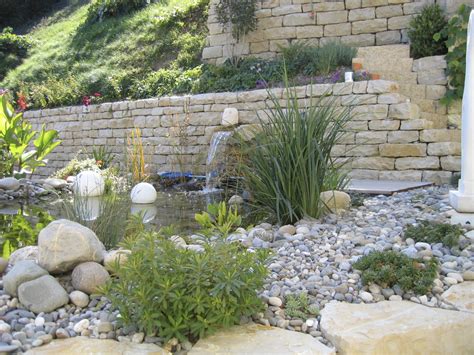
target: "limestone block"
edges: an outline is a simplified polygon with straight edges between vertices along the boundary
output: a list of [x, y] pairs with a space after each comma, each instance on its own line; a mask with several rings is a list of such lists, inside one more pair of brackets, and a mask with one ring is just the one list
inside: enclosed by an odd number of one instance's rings
[[433, 85], [446, 85], [447, 83], [447, 79], [446, 74], [444, 69], [433, 69], [429, 70], [423, 71], [418, 72], [418, 84]]
[[344, 154], [340, 154], [348, 157], [369, 157], [378, 156], [379, 154], [379, 146], [377, 145], [347, 145], [344, 149]]
[[387, 94], [382, 94], [378, 96], [378, 103], [381, 104], [395, 104], [405, 102], [406, 98], [402, 95], [398, 93], [391, 93]]
[[396, 131], [392, 132], [388, 132], [388, 142], [391, 143], [410, 143], [417, 142], [419, 139], [419, 132], [417, 131]]
[[356, 169], [352, 169], [349, 174], [349, 176], [353, 179], [361, 179], [378, 180], [379, 178], [379, 174], [378, 170], [374, 170]]
[[323, 2], [319, 2], [308, 0], [300, 0], [305, 3], [303, 6], [303, 12], [309, 12], [314, 10], [316, 12], [322, 12], [332, 11], [345, 10], [344, 1]]
[[430, 99], [438, 100], [445, 96], [446, 90], [446, 86], [442, 85], [427, 85], [426, 88], [426, 99]]
[[391, 30], [393, 31], [388, 31], [380, 32], [376, 34], [376, 42], [377, 46], [384, 45], [395, 44], [400, 43], [401, 37], [401, 33], [397, 30]]
[[360, 8], [361, 6], [361, 0], [345, 0], [345, 3], [346, 9], [351, 9]]
[[387, 157], [417, 157], [426, 156], [426, 144], [394, 144], [388, 143], [390, 144], [384, 144], [379, 146], [380, 152], [380, 156]]
[[344, 82], [342, 83], [338, 83], [334, 84], [333, 89], [333, 95], [347, 95], [352, 93], [353, 83], [351, 82]]
[[386, 143], [387, 141], [387, 132], [381, 131], [369, 131], [367, 132], [360, 132], [356, 134], [356, 144], [375, 144]]
[[226, 108], [223, 113], [222, 118], [221, 125], [226, 126], [233, 126], [238, 124], [239, 122], [239, 111], [235, 108]]
[[203, 49], [202, 58], [204, 59], [217, 58], [222, 56], [223, 50], [222, 46], [216, 46], [214, 47], [206, 47]]
[[352, 33], [355, 34], [370, 33], [374, 33], [384, 31], [388, 30], [387, 29], [387, 20], [385, 19], [375, 19], [371, 20], [361, 21], [352, 22]]
[[[353, 87], [353, 92], [356, 94], [364, 94], [367, 92], [367, 88], [368, 82], [366, 81], [357, 81], [359, 82], [354, 82]], [[361, 102], [365, 103], [365, 101], [364, 100], [360, 100], [357, 102]], [[377, 96], [371, 95], [369, 95], [375, 97]]]
[[[273, 28], [278, 27], [282, 27], [283, 23], [283, 17], [267, 17], [269, 18], [264, 18], [259, 20], [258, 23], [258, 28], [259, 30]], [[254, 38], [251, 38], [247, 40], [251, 40]]]
[[392, 118], [405, 119], [418, 119], [420, 116], [420, 110], [417, 104], [409, 103], [405, 102], [405, 103], [394, 104], [390, 105], [388, 117]]
[[283, 26], [287, 27], [294, 26], [314, 25], [314, 19], [307, 13], [299, 13], [297, 14], [290, 14], [283, 17]]
[[459, 312], [433, 308], [406, 301], [394, 302], [385, 301], [380, 303], [368, 304], [328, 303], [321, 313], [322, 317], [320, 325], [323, 333], [336, 347], [337, 351], [342, 354], [383, 354], [387, 355], [410, 354], [469, 354], [474, 346], [474, 340], [471, 329], [474, 319], [474, 315], [466, 312]]
[[345, 36], [341, 38], [341, 42], [348, 45], [356, 47], [374, 46], [375, 42], [375, 35], [373, 34], [361, 34], [357, 35]]
[[375, 18], [375, 8], [363, 8], [359, 9], [355, 9], [350, 11], [349, 14], [349, 20], [350, 22], [357, 21], [373, 19]]
[[379, 179], [382, 180], [408, 181], [421, 181], [422, 177], [422, 171], [418, 170], [409, 170], [397, 171], [393, 170], [395, 171], [380, 171], [379, 175]]
[[296, 35], [298, 39], [313, 38], [318, 38], [323, 36], [323, 26], [316, 26], [312, 25], [314, 26], [310, 26], [298, 27], [296, 29]]
[[395, 165], [395, 158], [375, 157], [370, 157], [368, 158], [362, 157], [360, 158], [354, 158], [352, 164], [352, 168], [360, 169], [377, 170], [393, 170]]
[[285, 5], [276, 7], [272, 9], [272, 16], [279, 16], [296, 13], [301, 13], [302, 11], [302, 6], [298, 4], [292, 5], [288, 4], [290, 5]]
[[351, 24], [349, 23], [340, 23], [342, 24], [337, 24], [325, 25], [324, 28], [324, 36], [326, 37], [339, 36], [343, 36], [350, 35], [351, 33]]
[[283, 27], [281, 28], [277, 28], [265, 29], [264, 32], [264, 38], [269, 40], [278, 39], [285, 39], [296, 38], [296, 28], [294, 27]]
[[345, 23], [347, 20], [348, 15], [348, 11], [334, 11], [332, 12], [323, 12], [317, 13], [317, 24], [320, 25], [330, 24], [337, 23]]
[[425, 142], [460, 142], [461, 138], [461, 131], [456, 129], [428, 129], [422, 131], [420, 137], [420, 141]]
[[461, 157], [457, 156], [446, 156], [440, 158], [441, 166], [443, 170], [450, 171], [460, 171], [461, 169]]
[[403, 13], [402, 5], [388, 5], [390, 6], [385, 6], [377, 7], [376, 10], [376, 17], [379, 18], [389, 18], [397, 16], [401, 16], [405, 13]]
[[[352, 110], [352, 120], [381, 120], [387, 118], [388, 110], [388, 105], [378, 104], [374, 105], [365, 105], [355, 106]], [[370, 86], [370, 81], [369, 84]]]
[[440, 143], [432, 143], [428, 144], [428, 155], [440, 156], [453, 155], [461, 155], [461, 144], [458, 142], [442, 142]]
[[392, 17], [388, 19], [388, 29], [391, 30], [401, 29], [405, 29], [409, 27], [409, 23], [411, 19], [414, 16], [410, 15], [405, 15], [407, 16], [402, 16]]
[[426, 57], [414, 60], [413, 65], [413, 71], [417, 72], [421, 71], [425, 71], [437, 69], [446, 69], [447, 67], [447, 63], [445, 57], [445, 55], [437, 55], [439, 56], [434, 56]]
[[395, 82], [384, 80], [371, 80], [368, 84], [367, 92], [370, 93], [380, 94], [389, 93], [394, 93], [398, 92], [400, 88], [398, 84]]
[[379, 6], [388, 5], [388, 0], [362, 0], [362, 7], [370, 7]]
[[414, 169], [412, 170], [425, 169], [439, 169], [440, 165], [439, 157], [429, 156], [431, 157], [414, 157], [398, 158], [395, 162], [395, 166], [397, 170], [407, 170]]
[[474, 313], [474, 281], [467, 281], [460, 284], [453, 285], [446, 291], [441, 295], [443, 299], [454, 305], [460, 310], [466, 312]]
[[400, 127], [400, 121], [398, 120], [375, 120], [369, 122], [369, 128], [370, 130], [381, 131], [385, 130], [388, 131], [394, 131], [399, 129]]
[[416, 119], [412, 120], [405, 120], [401, 122], [401, 130], [417, 130], [428, 129], [432, 127], [432, 122], [429, 121], [425, 119]]

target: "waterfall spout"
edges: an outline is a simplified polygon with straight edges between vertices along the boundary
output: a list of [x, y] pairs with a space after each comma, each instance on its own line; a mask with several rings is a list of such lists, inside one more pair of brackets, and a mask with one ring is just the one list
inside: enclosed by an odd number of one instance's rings
[[224, 157], [226, 145], [233, 132], [225, 131], [221, 131], [219, 132], [215, 132], [212, 137], [206, 163], [206, 183], [205, 192], [211, 192], [216, 190], [219, 177], [220, 173], [224, 170]]

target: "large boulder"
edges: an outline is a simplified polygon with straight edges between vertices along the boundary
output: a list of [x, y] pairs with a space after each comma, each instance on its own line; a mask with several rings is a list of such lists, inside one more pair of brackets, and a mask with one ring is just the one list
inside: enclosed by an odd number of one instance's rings
[[466, 354], [471, 353], [474, 346], [474, 338], [472, 334], [472, 326], [474, 322], [474, 315], [466, 312], [461, 312], [432, 308], [406, 301], [393, 302], [384, 301], [379, 303], [367, 304], [356, 304], [332, 302], [326, 305], [321, 314], [321, 321], [320, 326], [324, 336], [334, 344], [340, 354], [382, 354], [386, 355], [413, 354]]
[[80, 196], [91, 197], [100, 196], [104, 193], [105, 187], [105, 183], [103, 177], [99, 173], [92, 171], [85, 171], [78, 174], [74, 182], [73, 187], [74, 194]]
[[20, 261], [27, 260], [32, 260], [36, 262], [38, 259], [38, 252], [39, 250], [38, 246], [27, 246], [16, 250], [10, 255], [9, 262], [10, 265], [14, 265]]
[[95, 262], [86, 262], [76, 266], [72, 273], [72, 286], [77, 290], [90, 294], [97, 292], [99, 287], [104, 285], [110, 278], [109, 274], [105, 268], [101, 265]]
[[38, 259], [40, 265], [48, 271], [55, 274], [70, 271], [78, 264], [89, 261], [102, 262], [105, 249], [103, 245], [92, 230], [77, 223], [65, 219], [52, 222], [40, 232], [38, 239], [39, 252]]
[[351, 200], [350, 196], [346, 193], [341, 191], [325, 191], [320, 194], [320, 198], [322, 205], [332, 212], [336, 212], [349, 209], [351, 205]]
[[242, 326], [237, 326], [224, 330], [222, 330], [211, 336], [199, 340], [189, 353], [189, 355], [222, 354], [241, 354], [256, 355], [264, 353], [267, 354], [318, 354], [322, 355], [327, 354], [335, 354], [334, 349], [328, 347], [321, 343], [310, 335], [274, 327], [252, 324]]
[[10, 190], [15, 191], [19, 189], [20, 187], [21, 186], [19, 181], [15, 178], [11, 177], [7, 177], [7, 178], [0, 179], [0, 189], [5, 190]]
[[3, 285], [5, 292], [12, 296], [17, 296], [17, 292], [18, 288], [21, 284], [29, 281], [34, 280], [40, 277], [48, 274], [48, 272], [31, 260], [18, 261], [13, 268], [4, 276], [3, 281]]
[[69, 297], [67, 293], [64, 289], [54, 277], [50, 275], [45, 275], [33, 280], [21, 284], [18, 289], [19, 300], [26, 308], [35, 313], [47, 312], [51, 312], [63, 306], [69, 302]]
[[440, 296], [446, 301], [457, 307], [458, 309], [462, 311], [474, 313], [474, 281], [464, 282], [452, 286]]

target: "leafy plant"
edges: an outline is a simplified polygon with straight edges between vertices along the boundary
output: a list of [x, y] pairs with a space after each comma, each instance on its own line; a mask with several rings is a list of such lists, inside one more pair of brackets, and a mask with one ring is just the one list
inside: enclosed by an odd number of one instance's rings
[[84, 171], [90, 170], [98, 172], [100, 170], [95, 159], [84, 159], [80, 160], [76, 157], [69, 161], [67, 165], [63, 168], [57, 171], [52, 177], [62, 179], [66, 179], [70, 176], [75, 176], [81, 172]]
[[296, 295], [294, 294], [290, 294], [286, 296], [285, 305], [285, 314], [291, 318], [295, 318], [306, 319], [312, 316], [316, 316], [319, 314], [319, 310], [314, 305], [310, 305], [309, 302], [308, 295], [305, 293], [300, 293]]
[[17, 35], [13, 33], [13, 29], [10, 27], [5, 27], [0, 34], [0, 77], [5, 76], [6, 72], [14, 68], [21, 63], [21, 60], [26, 57], [28, 49], [31, 47], [31, 43], [26, 36]]
[[437, 261], [433, 258], [427, 262], [420, 259], [413, 259], [405, 255], [391, 251], [373, 252], [363, 257], [353, 264], [354, 268], [362, 271], [362, 283], [367, 284], [375, 283], [384, 288], [399, 285], [405, 291], [413, 291], [419, 294], [425, 294], [431, 290], [435, 278], [437, 274]]
[[216, 11], [218, 22], [225, 26], [230, 24], [233, 36], [237, 41], [250, 32], [256, 29], [257, 25], [257, 19], [255, 13], [257, 9], [257, 0], [220, 0], [216, 5]]
[[254, 199], [255, 204], [272, 212], [280, 223], [295, 222], [304, 217], [317, 217], [325, 210], [320, 201], [320, 193], [326, 190], [339, 190], [346, 184], [346, 176], [341, 169], [342, 165], [336, 162], [331, 156], [331, 150], [342, 138], [344, 128], [350, 117], [350, 110], [347, 106], [342, 108], [336, 107], [334, 98], [324, 97], [317, 99], [311, 98], [305, 107], [300, 107], [295, 89], [289, 87], [286, 79], [285, 103], [269, 91], [271, 107], [267, 106], [266, 117], [260, 117], [261, 131], [255, 136], [255, 146], [248, 148], [246, 161], [244, 162], [243, 171], [247, 187]]
[[351, 67], [353, 58], [357, 55], [357, 49], [338, 42], [329, 42], [312, 51], [312, 56], [305, 69], [305, 73], [311, 75], [327, 75], [340, 67]]
[[[14, 111], [13, 106], [8, 101], [6, 95], [0, 95], [0, 142], [1, 148], [11, 159], [13, 163], [10, 168], [9, 175], [13, 175], [15, 167], [20, 173], [29, 168], [32, 175], [37, 168], [46, 165], [46, 156], [56, 148], [62, 142], [56, 140], [59, 134], [56, 130], [46, 130], [44, 124], [39, 132], [32, 129], [32, 125], [23, 119], [23, 113]], [[30, 145], [33, 145], [34, 149], [27, 150]]]
[[167, 340], [174, 337], [181, 341], [189, 340], [194, 341], [221, 328], [237, 324], [242, 316], [251, 316], [262, 309], [262, 302], [257, 295], [257, 290], [261, 288], [268, 272], [266, 265], [268, 252], [261, 250], [249, 252], [237, 243], [226, 243], [222, 238], [213, 243], [208, 242], [203, 245], [204, 251], [198, 252], [180, 247], [160, 233], [147, 232], [141, 235], [132, 246], [132, 252], [125, 265], [116, 267], [117, 279], [107, 285], [105, 293], [120, 313], [122, 321], [126, 324], [132, 324], [149, 334], [155, 333]]
[[436, 34], [434, 36], [435, 41], [441, 42], [445, 41], [448, 51], [446, 57], [447, 65], [448, 87], [445, 96], [441, 101], [443, 104], [450, 105], [453, 101], [462, 99], [464, 91], [466, 65], [467, 29], [470, 15], [472, 8], [465, 4], [462, 4], [455, 15], [450, 19], [446, 27]]
[[114, 154], [111, 151], [107, 146], [101, 146], [99, 147], [94, 147], [92, 150], [92, 156], [95, 161], [97, 165], [100, 169], [105, 169], [109, 168], [114, 158]]
[[410, 238], [417, 242], [424, 242], [432, 244], [437, 243], [442, 243], [449, 248], [458, 245], [459, 239], [464, 233], [463, 229], [458, 225], [453, 225], [445, 223], [437, 223], [429, 221], [422, 221], [417, 225], [410, 225], [406, 227], [404, 234], [406, 238]]
[[226, 202], [221, 202], [218, 204], [209, 204], [207, 207], [207, 212], [204, 212], [195, 214], [195, 219], [203, 229], [203, 233], [210, 236], [216, 233], [226, 238], [230, 232], [241, 225], [242, 220], [239, 214], [236, 206], [227, 207]]
[[415, 59], [430, 56], [441, 55], [447, 52], [445, 41], [447, 37], [444, 34], [440, 41], [434, 41], [433, 36], [443, 30], [447, 26], [447, 21], [442, 10], [438, 4], [432, 4], [424, 7], [419, 15], [412, 18], [409, 25], [408, 34], [410, 41], [411, 56], [415, 58]]
[[128, 170], [131, 174], [132, 183], [137, 183], [145, 181], [148, 179], [148, 175], [146, 171], [146, 168], [144, 152], [141, 136], [141, 130], [136, 127], [130, 131], [130, 134], [127, 138], [127, 164]]
[[138, 10], [147, 6], [152, 2], [156, 2], [160, 0], [93, 0], [90, 5], [88, 12], [88, 21], [100, 21], [104, 18], [117, 16], [129, 13]]

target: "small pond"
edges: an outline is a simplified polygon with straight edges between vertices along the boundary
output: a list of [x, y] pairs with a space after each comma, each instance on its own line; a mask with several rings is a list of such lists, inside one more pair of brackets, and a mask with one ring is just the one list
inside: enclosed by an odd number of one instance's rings
[[4, 256], [8, 256], [10, 252], [27, 245], [35, 245], [37, 235], [41, 229], [53, 220], [64, 218], [79, 222], [95, 230], [98, 236], [107, 248], [115, 247], [125, 233], [130, 215], [139, 215], [151, 229], [158, 229], [165, 226], [173, 226], [175, 233], [193, 233], [198, 227], [193, 215], [206, 209], [207, 204], [221, 201], [224, 197], [219, 193], [205, 194], [201, 192], [191, 192], [159, 191], [157, 201], [151, 205], [132, 205], [128, 196], [109, 196], [97, 198], [68, 199], [43, 202], [33, 205], [23, 205], [16, 203], [0, 204], [0, 251]]

